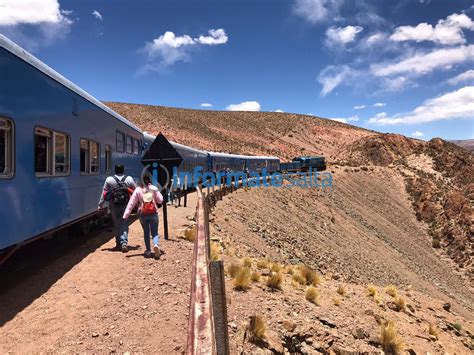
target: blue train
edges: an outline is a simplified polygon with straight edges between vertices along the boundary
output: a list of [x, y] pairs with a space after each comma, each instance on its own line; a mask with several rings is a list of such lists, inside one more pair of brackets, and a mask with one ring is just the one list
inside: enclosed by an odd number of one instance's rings
[[[136, 126], [97, 100], [5, 37], [0, 35], [0, 228], [0, 263], [19, 246], [57, 231], [72, 224], [87, 223], [98, 216], [97, 204], [105, 178], [111, 173], [115, 164], [120, 163], [126, 167], [125, 173], [138, 179], [143, 168], [141, 158], [155, 137], [142, 131]], [[228, 154], [203, 151], [172, 142], [184, 160], [178, 169], [191, 172], [198, 165], [211, 172], [216, 172], [222, 169], [239, 170], [261, 170], [264, 166], [270, 172], [280, 170], [280, 160], [275, 157], [260, 157]]]

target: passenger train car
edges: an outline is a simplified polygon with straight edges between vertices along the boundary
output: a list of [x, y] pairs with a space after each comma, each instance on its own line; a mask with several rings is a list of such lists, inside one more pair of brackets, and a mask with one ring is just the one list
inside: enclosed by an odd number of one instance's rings
[[[112, 172], [114, 164], [124, 164], [126, 174], [138, 179], [142, 170], [141, 157], [154, 138], [103, 104], [5, 37], [0, 34], [0, 197], [0, 263], [16, 247], [76, 223], [89, 220], [98, 214], [97, 206], [104, 181]], [[256, 170], [266, 167], [272, 171], [279, 170], [279, 159], [274, 157], [252, 157], [203, 151], [171, 142], [184, 159], [179, 169], [185, 171], [192, 171], [198, 164], [206, 171], [216, 172], [220, 169], [245, 169]]]

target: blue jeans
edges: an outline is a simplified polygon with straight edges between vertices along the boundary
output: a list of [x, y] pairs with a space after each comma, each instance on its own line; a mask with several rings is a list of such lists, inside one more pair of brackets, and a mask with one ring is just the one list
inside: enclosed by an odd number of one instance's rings
[[150, 230], [151, 232], [151, 236], [153, 239], [153, 243], [158, 246], [159, 242], [158, 227], [158, 214], [157, 213], [153, 214], [145, 215], [140, 215], [139, 219], [143, 229], [144, 233], [144, 238], [146, 249], [147, 251], [151, 251], [150, 242]]
[[116, 245], [121, 247], [123, 244], [128, 245], [128, 220], [124, 220], [123, 217], [124, 210], [117, 208], [111, 208], [110, 210], [115, 233]]

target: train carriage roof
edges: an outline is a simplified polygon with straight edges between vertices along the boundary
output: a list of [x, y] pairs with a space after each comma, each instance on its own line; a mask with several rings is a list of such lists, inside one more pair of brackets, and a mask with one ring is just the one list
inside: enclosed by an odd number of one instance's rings
[[120, 121], [141, 133], [141, 129], [116, 112], [111, 109], [69, 80], [51, 68], [31, 54], [4, 36], [0, 34], [0, 48], [3, 48], [24, 61], [67, 88], [103, 110], [113, 116]]

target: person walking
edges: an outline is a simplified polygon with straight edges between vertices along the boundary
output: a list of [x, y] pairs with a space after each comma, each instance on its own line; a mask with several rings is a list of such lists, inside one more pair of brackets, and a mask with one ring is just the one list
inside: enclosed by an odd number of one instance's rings
[[150, 177], [146, 174], [143, 178], [143, 184], [135, 190], [128, 203], [123, 216], [125, 221], [138, 203], [138, 209], [139, 219], [143, 229], [145, 245], [146, 249], [144, 255], [147, 259], [152, 256], [150, 244], [150, 235], [153, 240], [154, 248], [153, 250], [155, 259], [159, 259], [161, 253], [159, 247], [158, 220], [158, 206], [163, 203], [163, 197], [162, 195], [156, 186], [152, 185]]
[[122, 217], [132, 194], [136, 187], [136, 183], [132, 177], [124, 175], [124, 166], [121, 164], [115, 164], [115, 175], [107, 177], [105, 181], [100, 199], [98, 205], [98, 209], [102, 209], [105, 201], [109, 201], [109, 206], [115, 233], [116, 245], [116, 249], [124, 252], [128, 252], [128, 219], [124, 220]]

